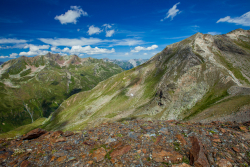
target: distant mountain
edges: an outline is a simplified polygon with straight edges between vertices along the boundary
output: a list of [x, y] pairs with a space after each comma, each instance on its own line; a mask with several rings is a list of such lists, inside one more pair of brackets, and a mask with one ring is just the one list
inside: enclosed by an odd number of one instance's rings
[[24, 57], [24, 56], [5, 62], [0, 67], [0, 132], [5, 132], [21, 125], [30, 123], [40, 117], [47, 117], [65, 100], [72, 95], [81, 91], [86, 91], [91, 89], [97, 85], [100, 82], [114, 75], [123, 71], [119, 66], [110, 62], [105, 62], [105, 61], [92, 58], [80, 58], [76, 55], [66, 56], [61, 56], [58, 54], [54, 54], [48, 53], [47, 55], [31, 57]]
[[162, 51], [143, 64], [134, 68], [134, 70], [129, 70], [113, 76], [100, 83], [92, 90], [78, 93], [65, 100], [46, 122], [44, 128], [50, 130], [78, 130], [87, 127], [93, 127], [103, 122], [109, 122], [135, 119], [154, 120], [152, 119], [169, 120], [187, 120], [195, 122], [207, 122], [216, 120], [223, 121], [249, 121], [250, 101], [250, 31], [239, 29], [224, 35], [214, 35], [198, 33], [182, 41], [168, 46]]
[[147, 59], [137, 59], [123, 60], [113, 59], [103, 58], [104, 61], [108, 62], [112, 62], [116, 64], [122, 68], [122, 69], [127, 70], [131, 69], [144, 63], [149, 60]]
[[0, 65], [4, 63], [5, 62], [0, 62]]

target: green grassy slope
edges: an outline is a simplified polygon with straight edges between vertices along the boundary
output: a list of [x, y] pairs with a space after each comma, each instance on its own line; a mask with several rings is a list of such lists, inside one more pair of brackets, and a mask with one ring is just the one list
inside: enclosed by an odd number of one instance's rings
[[[0, 82], [0, 119], [3, 124], [0, 125], [0, 132], [6, 132], [19, 126], [31, 123], [31, 118], [27, 111], [25, 104], [33, 115], [33, 119], [35, 120], [41, 117], [47, 117], [67, 98], [76, 93], [83, 91], [90, 90], [100, 82], [114, 75], [123, 71], [120, 67], [114, 64], [100, 60], [89, 58], [82, 60], [72, 56], [68, 58], [56, 55], [37, 56], [33, 58], [21, 57], [5, 63], [2, 67], [2, 72]], [[61, 66], [60, 61], [65, 60], [70, 60], [65, 62], [69, 64]], [[73, 60], [77, 63], [72, 63]]]

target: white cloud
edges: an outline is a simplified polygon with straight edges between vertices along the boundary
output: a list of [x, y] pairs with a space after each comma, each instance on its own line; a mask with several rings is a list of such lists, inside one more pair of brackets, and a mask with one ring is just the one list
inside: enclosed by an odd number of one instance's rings
[[124, 39], [120, 40], [114, 40], [115, 44], [113, 45], [124, 46], [132, 46], [142, 44], [144, 43], [144, 41], [135, 39]]
[[111, 37], [115, 32], [115, 30], [110, 30], [106, 31], [106, 37]]
[[43, 49], [49, 49], [50, 46], [48, 45], [36, 45], [30, 44], [28, 45], [27, 45], [23, 48], [29, 48], [29, 51], [27, 52], [20, 52], [19, 55], [22, 56], [31, 56], [40, 55], [44, 55], [48, 53], [48, 51]]
[[19, 55], [16, 53], [11, 53], [9, 57], [10, 58], [17, 58], [15, 57]]
[[37, 51], [41, 49], [49, 49], [50, 46], [48, 45], [37, 45], [29, 44], [24, 47], [25, 49], [28, 48], [31, 50], [29, 51]]
[[129, 55], [128, 51], [126, 54], [125, 52], [125, 56]]
[[0, 58], [17, 58], [15, 57], [19, 54], [15, 53], [12, 53], [8, 56], [0, 56]]
[[56, 50], [61, 52], [63, 53], [76, 54], [80, 55], [84, 53], [92, 55], [93, 54], [98, 54], [111, 53], [115, 52], [115, 49], [113, 48], [110, 50], [96, 47], [94, 48], [90, 47], [92, 46], [87, 46], [83, 47], [79, 45], [76, 46], [72, 46], [71, 49], [67, 47], [66, 47], [63, 49], [62, 50], [58, 49]]
[[239, 17], [232, 18], [229, 16], [224, 17], [226, 18], [221, 18], [215, 23], [223, 22], [234, 23], [238, 25], [249, 26], [250, 26], [250, 11], [246, 13]]
[[40, 55], [44, 55], [48, 53], [48, 51], [40, 50], [39, 51], [35, 51], [21, 52], [18, 54], [21, 56], [33, 56]]
[[60, 15], [55, 17], [54, 19], [57, 20], [59, 20], [61, 24], [73, 23], [76, 24], [77, 22], [77, 18], [81, 17], [82, 16], [86, 16], [88, 15], [87, 12], [83, 11], [81, 7], [80, 9], [80, 6], [71, 6], [71, 8], [70, 6], [71, 10], [69, 10], [63, 14]]
[[91, 45], [100, 43], [104, 42], [104, 41], [98, 38], [85, 38], [83, 37], [79, 39], [73, 38], [74, 39], [64, 38], [59, 38], [55, 39], [51, 38], [40, 38], [38, 39], [47, 44], [49, 44], [55, 46], [73, 46], [80, 45], [82, 46], [87, 45]]
[[145, 55], [149, 55], [146, 53], [142, 54]]
[[113, 23], [112, 25], [108, 24], [103, 24], [103, 25], [105, 28], [106, 33], [106, 37], [111, 37], [115, 32], [115, 30], [114, 29], [110, 30], [107, 29], [113, 28], [112, 27]]
[[29, 41], [26, 40], [20, 39], [6, 38], [1, 38], [0, 40], [0, 44], [11, 43], [25, 43]]
[[206, 34], [217, 35], [222, 34], [219, 32], [209, 32]]
[[124, 46], [131, 46], [143, 44], [145, 43], [144, 41], [136, 39], [129, 39], [131, 38], [126, 39], [116, 40], [117, 39], [107, 40], [103, 40], [98, 38], [94, 38], [90, 37], [91, 38], [85, 38], [83, 37], [79, 39], [75, 38], [71, 39], [67, 38], [54, 38], [56, 39], [50, 38], [40, 38], [38, 39], [47, 44], [49, 44], [55, 47], [56, 46], [74, 46], [81, 45], [79, 46], [96, 45], [102, 43], [111, 43], [110, 47], [111, 46], [115, 45]]
[[135, 49], [130, 51], [132, 52], [138, 52], [142, 50], [153, 50], [159, 47], [157, 46], [159, 45], [153, 45], [151, 46], [146, 48], [144, 47], [138, 46], [134, 48]]
[[8, 58], [8, 56], [0, 56], [1, 60], [3, 58]]
[[168, 18], [170, 17], [172, 21], [173, 19], [176, 15], [181, 13], [181, 10], [180, 12], [178, 8], [177, 10], [177, 5], [181, 3], [179, 2], [177, 3], [171, 8], [169, 10], [166, 14], [167, 16], [163, 19], [160, 20], [163, 21]]
[[78, 33], [80, 30], [81, 29], [77, 29]]
[[94, 34], [98, 34], [102, 32], [103, 30], [102, 31], [99, 27], [95, 27], [93, 24], [91, 27], [90, 25], [88, 32], [86, 32], [90, 35]]
[[112, 26], [109, 24], [103, 24], [103, 26], [107, 28], [111, 28]]

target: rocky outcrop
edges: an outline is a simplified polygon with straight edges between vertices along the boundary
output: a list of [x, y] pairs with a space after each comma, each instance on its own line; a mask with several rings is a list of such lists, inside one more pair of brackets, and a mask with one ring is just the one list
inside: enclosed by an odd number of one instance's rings
[[[157, 166], [188, 167], [192, 166], [197, 167], [215, 166], [221, 167], [244, 166], [249, 166], [250, 138], [246, 136], [250, 135], [249, 123], [224, 123], [216, 122], [204, 124], [193, 124], [189, 122], [165, 121], [153, 120], [155, 121], [134, 120], [111, 123], [105, 123], [89, 129], [81, 129], [67, 137], [61, 137], [71, 132], [64, 133], [59, 131], [50, 131], [38, 138], [27, 141], [20, 138], [12, 139], [4, 139], [0, 140], [0, 166], [91, 166], [124, 166], [128, 167], [135, 166]], [[135, 138], [131, 138], [131, 132], [139, 135]], [[113, 142], [106, 142], [112, 137]], [[164, 133], [166, 128], [169, 133]]]
[[25, 140], [31, 140], [39, 137], [47, 132], [48, 131], [39, 128], [37, 129], [35, 129], [27, 133], [22, 139]]
[[196, 138], [198, 137], [193, 136], [191, 137], [190, 138], [192, 145], [192, 147], [190, 151], [190, 164], [195, 166], [198, 167], [208, 167], [210, 166], [208, 161], [207, 158], [206, 154], [207, 154], [205, 149], [201, 142]]

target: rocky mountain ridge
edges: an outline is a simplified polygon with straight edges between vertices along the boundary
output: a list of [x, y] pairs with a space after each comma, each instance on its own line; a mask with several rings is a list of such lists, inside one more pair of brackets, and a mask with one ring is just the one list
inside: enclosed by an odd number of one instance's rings
[[32, 57], [28, 57], [22, 56], [16, 59], [13, 59], [4, 63], [0, 67], [0, 117], [1, 123], [0, 128], [0, 132], [5, 132], [14, 128], [34, 121], [40, 117], [47, 117], [65, 100], [70, 96], [78, 92], [92, 89], [95, 85], [113, 75], [123, 71], [120, 67], [115, 64], [92, 58], [80, 58], [76, 55], [64, 56], [57, 54], [47, 53], [49, 54]]
[[49, 130], [75, 130], [90, 126], [95, 126], [103, 122], [111, 122], [118, 121], [122, 119], [169, 120], [187, 120], [197, 122], [210, 122], [216, 120], [222, 120], [227, 117], [228, 120], [233, 119], [233, 114], [241, 113], [237, 121], [240, 121], [248, 115], [250, 110], [250, 96], [249, 92], [250, 80], [250, 30], [238, 29], [227, 34], [214, 36], [207, 34], [198, 33], [180, 42], [168, 46], [161, 52], [152, 57], [149, 61], [132, 69], [116, 75], [100, 83], [90, 91], [76, 94], [68, 99], [52, 114], [50, 119], [45, 123], [45, 128]]
[[116, 64], [125, 70], [129, 70], [146, 62], [147, 61], [149, 60], [147, 59], [135, 59], [125, 60], [113, 59], [103, 58], [104, 61], [108, 62], [112, 62]]

